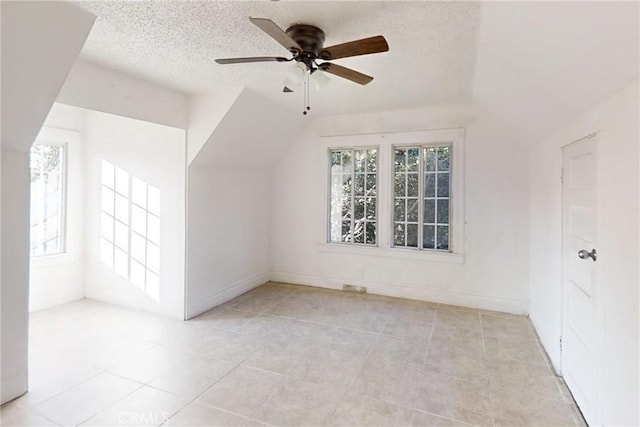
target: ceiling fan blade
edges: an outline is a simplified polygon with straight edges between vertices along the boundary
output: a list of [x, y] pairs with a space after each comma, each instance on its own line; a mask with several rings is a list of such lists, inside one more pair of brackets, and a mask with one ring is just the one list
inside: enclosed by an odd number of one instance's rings
[[266, 33], [274, 39], [289, 51], [296, 51], [300, 53], [303, 51], [299, 44], [295, 41], [284, 31], [279, 27], [272, 21], [268, 19], [262, 18], [249, 18], [251, 22], [257, 26]]
[[361, 85], [365, 85], [372, 81], [373, 77], [364, 74], [348, 68], [338, 65], [331, 63], [323, 63], [319, 65], [320, 69], [331, 74], [350, 80]]
[[243, 58], [234, 58], [216, 59], [215, 62], [219, 64], [232, 64], [240, 63], [263, 62], [284, 62], [289, 60], [283, 57], [245, 57]]
[[328, 47], [321, 50], [318, 56], [322, 59], [327, 60], [331, 60], [348, 57], [384, 52], [388, 51], [389, 47], [384, 37], [380, 35]]

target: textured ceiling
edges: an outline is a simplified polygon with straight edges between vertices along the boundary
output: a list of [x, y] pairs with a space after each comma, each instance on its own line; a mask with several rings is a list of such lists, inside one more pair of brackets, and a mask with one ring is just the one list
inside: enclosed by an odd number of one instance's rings
[[333, 76], [330, 85], [311, 95], [312, 114], [333, 114], [363, 112], [469, 102], [471, 98], [480, 10], [479, 2], [375, 2], [355, 1], [339, 2], [327, 1], [281, 2], [189, 1], [97, 1], [73, 2], [98, 17], [81, 55], [85, 59], [138, 76], [189, 93], [201, 92], [219, 86], [245, 86], [284, 105], [302, 110], [303, 98], [301, 93], [282, 94], [282, 83], [292, 63], [262, 63], [231, 65], [217, 65], [213, 59], [240, 56], [287, 56], [286, 50], [248, 21], [249, 16], [268, 18], [284, 29], [295, 23], [308, 23], [320, 27], [326, 34], [325, 46], [380, 34], [385, 35], [391, 50], [385, 53], [337, 60], [337, 63], [376, 77], [368, 86], [361, 86]]

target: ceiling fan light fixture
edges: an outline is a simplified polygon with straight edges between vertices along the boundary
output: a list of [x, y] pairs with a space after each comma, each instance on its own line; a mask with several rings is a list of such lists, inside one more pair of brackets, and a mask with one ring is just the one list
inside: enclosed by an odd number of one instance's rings
[[310, 79], [313, 84], [315, 90], [318, 91], [327, 86], [332, 80], [326, 75], [326, 73], [316, 68], [310, 75]]

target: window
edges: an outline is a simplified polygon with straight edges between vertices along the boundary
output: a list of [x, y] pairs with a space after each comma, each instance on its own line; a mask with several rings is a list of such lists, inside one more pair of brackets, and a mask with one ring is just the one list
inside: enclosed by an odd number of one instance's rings
[[153, 298], [159, 301], [160, 225], [160, 193], [158, 189], [135, 177], [131, 177], [129, 173], [109, 162], [102, 160], [102, 185], [101, 252], [102, 261], [136, 286], [143, 290]]
[[342, 243], [372, 245], [377, 245], [377, 148], [364, 148], [360, 149], [330, 149], [330, 186], [329, 241]]
[[59, 254], [64, 253], [64, 233], [63, 233], [66, 161], [65, 156], [66, 146], [59, 144], [45, 144], [36, 143], [31, 147], [30, 154], [31, 182], [30, 187], [30, 255], [34, 257]]
[[433, 250], [450, 251], [450, 220], [451, 216], [450, 201], [450, 194], [451, 182], [450, 175], [451, 145], [439, 145], [437, 146], [405, 147], [394, 147], [393, 238], [393, 246]]

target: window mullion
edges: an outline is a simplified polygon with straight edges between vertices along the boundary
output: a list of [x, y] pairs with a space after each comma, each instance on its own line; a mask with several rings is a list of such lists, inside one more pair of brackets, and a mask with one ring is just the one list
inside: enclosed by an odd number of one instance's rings
[[351, 215], [350, 228], [351, 244], [355, 244], [355, 148], [354, 150], [350, 150], [351, 152], [352, 166], [351, 164], [352, 169], [351, 174], [351, 192], [350, 196], [351, 206]]
[[418, 162], [419, 160], [418, 171], [419, 174], [418, 179], [418, 244], [418, 249], [421, 250], [423, 249], [423, 231], [424, 227], [423, 224], [424, 192], [424, 176], [423, 163], [424, 165], [423, 156], [423, 147], [419, 147], [419, 151]]

